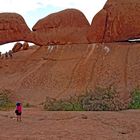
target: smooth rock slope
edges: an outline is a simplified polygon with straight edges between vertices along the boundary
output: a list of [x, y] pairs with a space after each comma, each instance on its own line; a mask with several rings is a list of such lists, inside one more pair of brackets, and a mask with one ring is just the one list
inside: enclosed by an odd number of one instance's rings
[[140, 58], [140, 44], [122, 43], [110, 43], [106, 44], [92, 44], [88, 45], [84, 44], [70, 45], [55, 45], [32, 48], [25, 51], [20, 51], [14, 54], [12, 59], [4, 59], [0, 60], [0, 76], [1, 78], [0, 83], [0, 87], [8, 88], [12, 90], [16, 93], [16, 97], [20, 97], [24, 100], [31, 101], [29, 102], [39, 103], [45, 100], [46, 96], [49, 96], [55, 98], [66, 98], [64, 97], [79, 95], [84, 94], [87, 89], [93, 89], [98, 86], [103, 87], [113, 86], [119, 93], [122, 99], [127, 101], [129, 97], [129, 93], [140, 85], [140, 66], [139, 62]]

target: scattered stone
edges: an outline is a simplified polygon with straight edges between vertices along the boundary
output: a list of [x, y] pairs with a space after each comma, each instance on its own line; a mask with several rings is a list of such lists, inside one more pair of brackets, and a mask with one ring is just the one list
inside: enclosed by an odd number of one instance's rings
[[82, 114], [81, 118], [84, 119], [88, 119], [88, 117], [84, 114]]

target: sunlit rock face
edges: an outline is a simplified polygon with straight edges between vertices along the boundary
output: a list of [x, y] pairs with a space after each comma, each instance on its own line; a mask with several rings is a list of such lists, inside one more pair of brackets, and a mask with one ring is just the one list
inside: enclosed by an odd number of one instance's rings
[[103, 9], [104, 10], [102, 10], [98, 13], [96, 14], [92, 21], [91, 27], [90, 28], [88, 32], [87, 38], [89, 41], [90, 42], [95, 42], [100, 43], [98, 42], [102, 43], [104, 40], [104, 34], [106, 29], [106, 25], [107, 11]]
[[140, 38], [140, 1], [138, 0], [108, 0], [103, 9], [96, 14], [92, 21], [92, 24], [88, 33], [88, 40], [91, 42], [108, 42], [125, 41], [131, 39], [133, 39]]
[[31, 33], [30, 29], [28, 27], [25, 22], [25, 21], [22, 17], [22, 16], [16, 13], [0, 13], [0, 44], [2, 44], [16, 41], [25, 40], [29, 40], [31, 39], [27, 39], [29, 34]]
[[78, 95], [85, 94], [87, 90], [93, 90], [97, 87], [112, 87], [117, 90], [122, 100], [128, 100], [130, 93], [140, 85], [140, 62], [139, 64], [140, 56], [140, 43], [106, 43], [104, 44], [88, 44], [60, 45], [56, 45], [37, 47], [31, 48], [25, 51], [19, 51], [13, 54], [13, 59], [0, 59], [0, 76], [1, 78], [0, 83], [0, 87], [5, 87], [5, 89], [10, 89], [15, 91], [14, 93], [19, 97], [23, 99], [35, 101], [35, 103], [39, 103], [45, 100], [46, 96], [49, 96], [53, 98], [63, 98]]
[[86, 39], [87, 32], [90, 26], [89, 23], [84, 15], [81, 11], [74, 9], [68, 9], [55, 13], [51, 14], [44, 18], [39, 20], [33, 27], [33, 39], [34, 43], [41, 45], [54, 44], [64, 44], [83, 43], [88, 43], [87, 38]]

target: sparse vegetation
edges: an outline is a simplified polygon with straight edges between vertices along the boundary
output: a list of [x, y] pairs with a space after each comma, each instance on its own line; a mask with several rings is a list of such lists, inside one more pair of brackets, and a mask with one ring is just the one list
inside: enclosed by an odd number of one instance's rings
[[15, 105], [10, 99], [11, 91], [4, 89], [0, 89], [0, 110], [9, 110], [14, 108], [15, 106]]
[[126, 107], [122, 101], [121, 100], [119, 96], [119, 93], [115, 90], [113, 86], [111, 86], [107, 88], [100, 87], [96, 87], [94, 91], [90, 90], [88, 90], [87, 89], [86, 94], [82, 100], [82, 104], [84, 109], [88, 111], [117, 111], [121, 110], [126, 109]]
[[110, 86], [109, 88], [105, 88], [97, 87], [94, 91], [92, 90], [87, 90], [85, 94], [81, 96], [77, 97], [76, 96], [72, 98], [72, 97], [66, 100], [57, 100], [47, 97], [45, 102], [44, 104], [44, 108], [45, 110], [54, 111], [116, 111], [125, 109], [129, 106], [124, 105], [124, 104], [121, 100], [119, 96], [119, 94], [114, 88]]
[[70, 97], [72, 98], [65, 100], [57, 100], [47, 97], [46, 96], [46, 100], [44, 104], [44, 109], [50, 111], [84, 111], [84, 110], [81, 103], [80, 104], [80, 100], [77, 99], [79, 98], [74, 98]]
[[29, 108], [34, 106], [32, 105], [31, 104], [27, 102], [28, 103], [24, 103], [23, 106], [25, 108]]
[[135, 89], [132, 93], [132, 99], [129, 105], [129, 109], [140, 109], [140, 89]]

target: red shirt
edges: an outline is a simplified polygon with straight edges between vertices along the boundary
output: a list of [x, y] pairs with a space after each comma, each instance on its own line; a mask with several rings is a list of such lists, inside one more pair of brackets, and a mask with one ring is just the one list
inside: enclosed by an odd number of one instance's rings
[[20, 106], [22, 105], [16, 107], [16, 108], [20, 114], [22, 111], [22, 107]]

